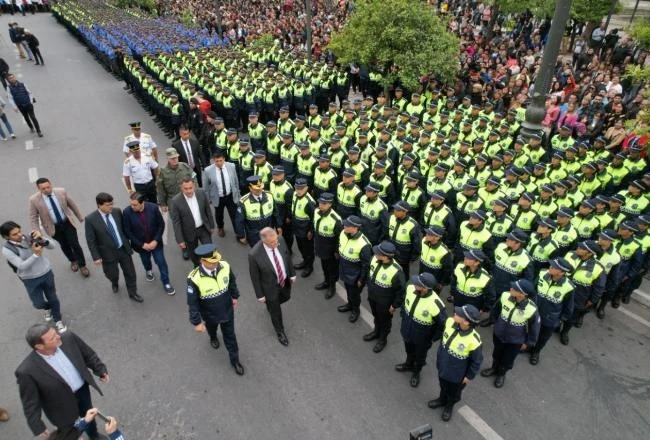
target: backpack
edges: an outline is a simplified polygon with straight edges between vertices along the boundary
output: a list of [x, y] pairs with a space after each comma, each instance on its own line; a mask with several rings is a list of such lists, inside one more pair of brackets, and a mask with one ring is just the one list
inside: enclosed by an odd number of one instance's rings
[[[20, 256], [19, 250], [14, 246], [7, 242], [4, 243], [3, 247], [10, 250], [18, 256]], [[8, 260], [7, 259], [7, 264], [10, 266], [14, 273], [17, 273], [18, 268], [14, 265]]]

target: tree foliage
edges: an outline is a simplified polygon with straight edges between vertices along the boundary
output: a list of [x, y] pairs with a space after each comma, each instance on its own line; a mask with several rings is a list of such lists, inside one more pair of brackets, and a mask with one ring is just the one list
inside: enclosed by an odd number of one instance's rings
[[636, 20], [630, 28], [629, 33], [630, 36], [637, 41], [640, 47], [645, 50], [650, 51], [650, 19], [646, 18]]
[[[598, 23], [612, 11], [612, 0], [573, 0], [571, 11], [571, 18], [572, 18], [579, 22], [598, 22]], [[614, 5], [613, 14], [621, 11], [623, 6], [619, 0], [616, 0]]]
[[[534, 15], [538, 17], [552, 16], [555, 8], [555, 0], [492, 0], [493, 4], [498, 7], [500, 13], [521, 13], [528, 10]], [[573, 0], [571, 7], [571, 18], [579, 22], [600, 22], [604, 17], [608, 15], [612, 6], [612, 0]], [[622, 9], [622, 4], [619, 0], [615, 0], [614, 14]]]
[[[459, 41], [455, 36], [447, 31], [446, 25], [425, 2], [418, 0], [360, 0], [355, 2], [356, 8], [345, 27], [334, 34], [328, 48], [334, 52], [342, 63], [355, 61], [370, 66], [383, 74], [382, 85], [386, 86], [398, 81], [408, 88], [417, 89], [419, 76], [429, 73], [433, 73], [444, 82], [453, 80], [459, 68]], [[394, 64], [398, 69], [391, 69]]]

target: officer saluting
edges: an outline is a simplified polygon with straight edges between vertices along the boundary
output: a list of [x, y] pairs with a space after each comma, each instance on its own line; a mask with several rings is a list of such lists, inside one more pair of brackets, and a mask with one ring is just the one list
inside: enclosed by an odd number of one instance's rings
[[234, 274], [229, 264], [223, 261], [214, 244], [205, 244], [196, 248], [194, 252], [200, 260], [200, 264], [189, 273], [187, 280], [187, 298], [190, 321], [195, 327], [196, 331], [202, 333], [207, 332], [210, 337], [210, 344], [214, 349], [218, 349], [220, 345], [217, 336], [217, 328], [221, 326], [224, 343], [228, 351], [231, 364], [239, 376], [244, 375], [244, 368], [239, 360], [237, 343], [234, 325], [234, 315], [233, 311], [238, 305], [239, 292]]
[[480, 313], [478, 309], [470, 304], [460, 307], [454, 307], [454, 316], [446, 320], [441, 342], [437, 352], [437, 365], [440, 389], [440, 394], [438, 398], [428, 402], [428, 406], [433, 409], [443, 406], [442, 420], [448, 422], [451, 418], [454, 404], [461, 400], [462, 391], [478, 372], [483, 358], [481, 337], [475, 329], [480, 320]]
[[427, 354], [433, 343], [441, 337], [447, 315], [444, 305], [434, 290], [438, 284], [434, 276], [428, 273], [411, 276], [410, 283], [406, 286], [404, 302], [401, 311], [401, 332], [404, 342], [406, 354], [406, 361], [395, 366], [396, 371], [401, 372], [412, 371], [410, 382], [411, 387], [418, 387], [420, 380], [420, 371], [426, 363]]

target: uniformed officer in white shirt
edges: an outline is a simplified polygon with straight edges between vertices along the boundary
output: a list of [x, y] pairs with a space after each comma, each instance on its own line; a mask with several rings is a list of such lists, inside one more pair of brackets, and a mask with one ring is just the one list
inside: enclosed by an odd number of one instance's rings
[[123, 151], [127, 157], [131, 154], [128, 145], [131, 141], [138, 141], [140, 145], [141, 151], [143, 154], [152, 156], [157, 162], [157, 146], [150, 134], [141, 132], [141, 122], [137, 121], [129, 123], [132, 133], [124, 138]]
[[146, 196], [146, 201], [153, 203], [157, 203], [155, 183], [154, 177], [158, 174], [158, 164], [151, 155], [141, 153], [139, 141], [135, 140], [128, 143], [128, 147], [131, 154], [124, 162], [123, 171], [124, 182], [129, 193], [138, 192]]

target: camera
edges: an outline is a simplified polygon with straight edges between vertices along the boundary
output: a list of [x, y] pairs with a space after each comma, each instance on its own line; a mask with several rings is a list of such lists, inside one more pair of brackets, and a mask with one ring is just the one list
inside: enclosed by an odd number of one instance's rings
[[31, 244], [37, 244], [38, 246], [45, 247], [49, 244], [49, 241], [41, 237], [35, 237], [35, 233], [34, 232], [30, 235], [31, 241], [30, 245]]
[[433, 438], [432, 428], [430, 424], [427, 424], [416, 428], [409, 433], [409, 440], [429, 440]]

